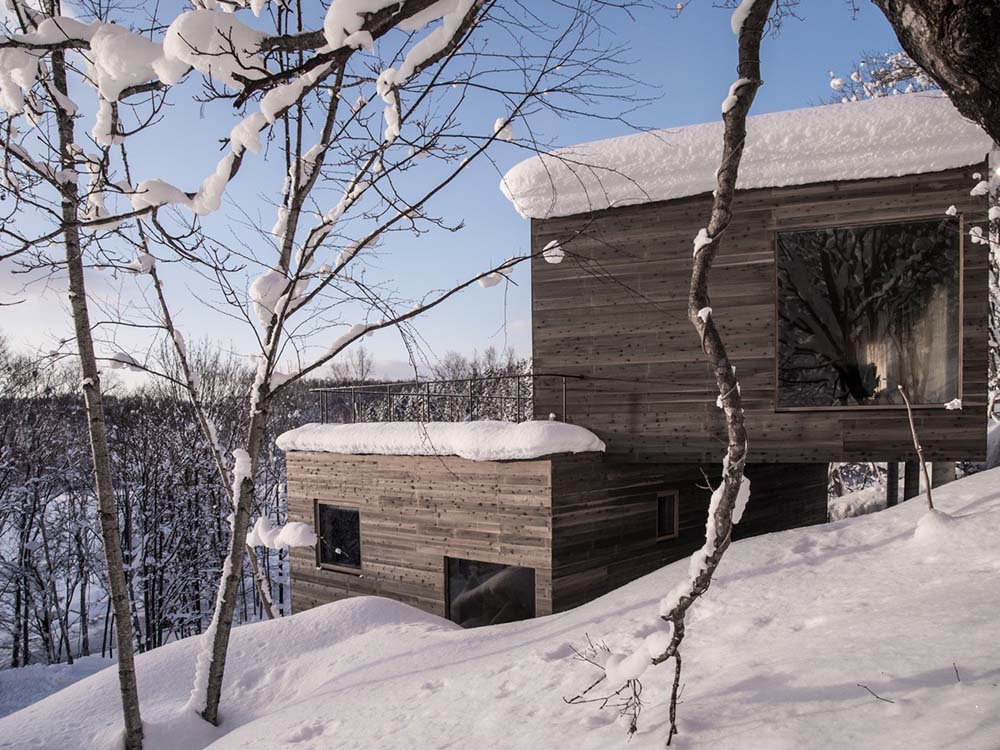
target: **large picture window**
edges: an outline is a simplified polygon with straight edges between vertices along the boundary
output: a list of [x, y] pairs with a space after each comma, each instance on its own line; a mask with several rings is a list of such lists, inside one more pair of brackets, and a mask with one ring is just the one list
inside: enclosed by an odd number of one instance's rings
[[535, 571], [531, 568], [513, 566], [456, 558], [446, 558], [447, 576], [448, 618], [466, 628], [516, 621], [535, 617]]
[[339, 507], [323, 503], [316, 503], [317, 529], [319, 538], [318, 551], [320, 565], [361, 569], [360, 517], [358, 510]]
[[912, 403], [940, 405], [959, 396], [961, 327], [960, 320], [960, 221], [950, 217], [937, 220], [786, 232], [777, 235], [778, 327], [778, 375], [777, 404], [779, 408], [902, 405], [897, 386], [903, 385]]

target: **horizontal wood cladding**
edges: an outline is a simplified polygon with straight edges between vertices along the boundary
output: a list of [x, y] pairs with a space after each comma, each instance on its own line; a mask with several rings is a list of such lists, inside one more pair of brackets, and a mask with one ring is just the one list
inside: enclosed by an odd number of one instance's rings
[[[595, 431], [607, 444], [609, 453], [636, 461], [705, 462], [717, 460], [726, 439], [723, 416], [715, 406], [714, 381], [686, 315], [693, 238], [708, 219], [712, 197], [703, 195], [666, 202], [617, 208], [575, 216], [531, 221], [531, 240], [534, 253], [553, 240], [565, 242], [569, 254], [560, 265], [536, 257], [532, 264], [533, 358], [536, 372], [567, 374], [591, 379], [567, 381], [565, 418]], [[894, 407], [779, 412], [775, 410], [776, 361], [774, 236], [779, 231], [942, 217], [953, 204], [968, 227], [986, 219], [986, 198], [969, 196], [973, 172], [987, 170], [985, 165], [922, 175], [738, 192], [733, 220], [723, 239], [710, 282], [714, 314], [740, 378], [751, 437], [751, 462], [915, 459], [905, 411]], [[987, 248], [963, 239], [962, 392], [964, 411], [919, 408], [914, 416], [927, 460], [981, 459], [985, 450], [984, 410], [987, 397]], [[542, 378], [536, 383], [535, 415], [563, 414], [560, 381]]]
[[[706, 476], [712, 484], [719, 482], [718, 465], [674, 464], [629, 464], [616, 462], [613, 458], [597, 461], [568, 457], [552, 464], [553, 528], [552, 569], [553, 607], [556, 612], [574, 607], [687, 555], [704, 544], [705, 521], [710, 497]], [[827, 463], [815, 464], [761, 464], [749, 466], [746, 473], [751, 482], [751, 500], [733, 538], [739, 538], [827, 521]], [[661, 491], [676, 490], [679, 496], [679, 535], [674, 539], [657, 540], [657, 496]]]
[[312, 452], [289, 452], [286, 456], [289, 519], [314, 525], [314, 508], [316, 501], [359, 510], [362, 564], [361, 575], [319, 567], [314, 549], [294, 548], [290, 554], [293, 608], [297, 611], [350, 596], [383, 595], [440, 615], [445, 616], [445, 556], [535, 568], [537, 614], [551, 613], [551, 461], [545, 460], [506, 462], [477, 462], [454, 457], [358, 456]]
[[[292, 604], [295, 611], [357, 595], [384, 595], [439, 615], [445, 616], [445, 556], [535, 568], [537, 615], [570, 609], [693, 552], [704, 542], [704, 526], [709, 497], [705, 478], [717, 483], [718, 465], [622, 463], [601, 454], [561, 455], [532, 461], [478, 462], [451, 457], [351, 456], [325, 453], [289, 452], [286, 457], [289, 519], [313, 525], [316, 502], [359, 509], [362, 563], [360, 574], [320, 567], [314, 550], [296, 547], [290, 552]], [[752, 486], [751, 502], [736, 535], [745, 536], [826, 521], [826, 464], [766, 464], [747, 467]], [[670, 489], [678, 493], [678, 537], [657, 540], [657, 495]]]

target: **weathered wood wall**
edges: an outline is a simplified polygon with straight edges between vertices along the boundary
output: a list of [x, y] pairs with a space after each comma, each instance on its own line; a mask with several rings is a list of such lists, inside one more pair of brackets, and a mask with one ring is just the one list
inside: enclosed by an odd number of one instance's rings
[[[704, 462], [718, 459], [725, 436], [722, 414], [714, 405], [717, 394], [686, 313], [693, 238], [709, 216], [711, 196], [702, 195], [673, 201], [617, 208], [578, 216], [532, 221], [532, 248], [536, 253], [552, 240], [566, 241], [570, 255], [559, 265], [535, 258], [532, 268], [533, 357], [536, 372], [557, 372], [610, 380], [568, 381], [567, 412], [569, 420], [593, 430], [607, 443], [609, 452], [639, 460]], [[904, 411], [889, 408], [775, 412], [776, 298], [774, 238], [778, 231], [941, 217], [954, 204], [966, 223], [986, 220], [986, 198], [969, 196], [974, 171], [986, 172], [987, 165], [916, 176], [743, 191], [736, 196], [735, 213], [714, 266], [711, 288], [715, 316], [737, 368], [751, 432], [750, 461], [906, 460], [915, 457]], [[962, 363], [962, 412], [940, 408], [918, 410], [916, 421], [927, 459], [981, 459], [985, 450], [984, 408], [987, 396], [987, 248], [965, 239], [964, 243]], [[536, 415], [562, 414], [559, 381], [542, 378], [536, 386]]]
[[[611, 460], [597, 461], [568, 457], [553, 463], [552, 479], [553, 513], [552, 583], [554, 611], [561, 611], [577, 606], [673, 561], [687, 556], [704, 543], [705, 524], [710, 496], [705, 476], [714, 484], [719, 481], [719, 465], [623, 464]], [[739, 538], [827, 521], [827, 464], [762, 464], [747, 467], [747, 475], [751, 482], [751, 500], [733, 538]], [[665, 489], [679, 491], [679, 537], [657, 541], [656, 528], [657, 494]]]
[[293, 610], [297, 611], [353, 595], [384, 595], [445, 617], [445, 556], [535, 568], [536, 612], [540, 615], [551, 612], [551, 470], [549, 461], [479, 462], [453, 457], [360, 456], [293, 451], [286, 454], [289, 519], [314, 524], [314, 503], [318, 501], [360, 510], [362, 575], [319, 568], [316, 551], [298, 547], [290, 553]]
[[[297, 548], [290, 551], [292, 607], [297, 611], [351, 596], [384, 595], [442, 616], [446, 615], [445, 556], [535, 568], [537, 615], [572, 608], [672, 561], [684, 557], [703, 543], [708, 494], [702, 469], [716, 482], [717, 467], [691, 465], [621, 464], [600, 454], [564, 455], [530, 461], [480, 462], [450, 457], [357, 456], [291, 451], [286, 457], [289, 519], [314, 524], [316, 501], [360, 510], [362, 575], [320, 567], [314, 549]], [[825, 521], [826, 517], [826, 464], [795, 466], [795, 482], [787, 482], [789, 467], [776, 465], [749, 466], [753, 497], [738, 531], [744, 536]], [[679, 537], [668, 540], [656, 540], [656, 496], [662, 489], [679, 491]]]

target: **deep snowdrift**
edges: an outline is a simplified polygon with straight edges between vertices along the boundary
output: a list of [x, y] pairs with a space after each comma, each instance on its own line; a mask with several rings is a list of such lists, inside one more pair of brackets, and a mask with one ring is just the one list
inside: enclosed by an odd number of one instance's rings
[[[989, 750], [1000, 745], [1000, 585], [1000, 470], [979, 474], [935, 491], [939, 507], [955, 517], [917, 523], [927, 514], [921, 498], [874, 515], [734, 543], [707, 598], [695, 606], [687, 640], [679, 748], [726, 749], [880, 748]], [[234, 629], [221, 728], [215, 729], [181, 710], [189, 690], [198, 642], [189, 638], [137, 658], [149, 750], [265, 748], [531, 748], [661, 748], [664, 736], [664, 700], [672, 669], [652, 668], [646, 672], [641, 732], [629, 744], [611, 709], [566, 706], [561, 700], [588, 685], [595, 669], [572, 659], [571, 645], [582, 645], [587, 634], [623, 651], [654, 630], [657, 601], [687, 572], [684, 560], [571, 612], [527, 622], [469, 631], [387, 599], [362, 598], [323, 607], [282, 620]], [[0, 721], [0, 748], [111, 748], [120, 720], [115, 670], [108, 669]], [[859, 683], [893, 703], [875, 700]]]
[[34, 664], [16, 669], [0, 669], [0, 717], [6, 716], [107, 667], [114, 662], [98, 655], [77, 658], [72, 665], [63, 663], [54, 665]]

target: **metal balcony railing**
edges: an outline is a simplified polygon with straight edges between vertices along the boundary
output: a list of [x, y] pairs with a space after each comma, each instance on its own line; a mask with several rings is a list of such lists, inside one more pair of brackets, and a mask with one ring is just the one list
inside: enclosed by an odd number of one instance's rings
[[490, 419], [520, 423], [534, 418], [535, 394], [541, 382], [551, 402], [554, 394], [559, 398], [562, 413], [555, 416], [566, 422], [566, 375], [522, 374], [443, 380], [435, 380], [362, 384], [311, 389], [320, 396], [322, 422], [448, 421], [453, 422]]

